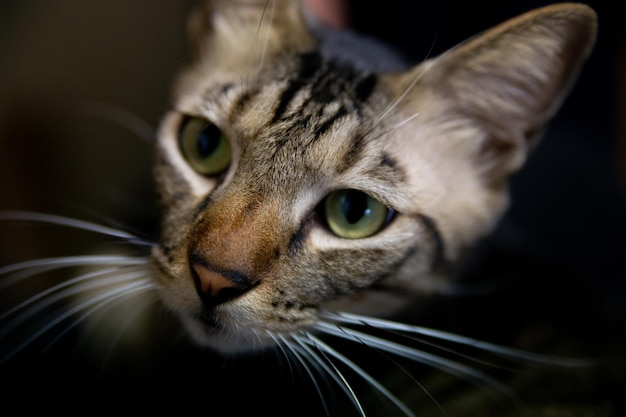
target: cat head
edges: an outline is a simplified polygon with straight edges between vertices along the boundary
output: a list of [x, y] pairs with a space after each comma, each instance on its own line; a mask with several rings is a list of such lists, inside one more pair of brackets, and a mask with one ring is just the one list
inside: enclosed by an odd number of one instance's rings
[[398, 72], [378, 73], [359, 68], [338, 56], [328, 56], [295, 1], [206, 1], [193, 16], [189, 27], [195, 50], [193, 62], [181, 73], [174, 91], [173, 110], [166, 114], [159, 133], [155, 170], [162, 211], [161, 237], [153, 252], [158, 285], [165, 303], [179, 314], [195, 341], [227, 353], [273, 343], [273, 339], [314, 325], [321, 309], [330, 308], [389, 316], [421, 295], [439, 288], [450, 278], [442, 273], [457, 263], [464, 249], [489, 232], [507, 205], [507, 180], [521, 165], [570, 87], [595, 38], [595, 13], [585, 6], [572, 4], [554, 5], [515, 18], [413, 68]]

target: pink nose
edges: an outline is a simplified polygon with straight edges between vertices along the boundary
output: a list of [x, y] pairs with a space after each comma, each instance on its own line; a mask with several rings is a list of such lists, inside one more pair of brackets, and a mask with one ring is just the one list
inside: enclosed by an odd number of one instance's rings
[[229, 277], [221, 273], [211, 270], [203, 265], [195, 262], [192, 267], [196, 274], [196, 279], [197, 289], [200, 296], [204, 301], [210, 304], [218, 304], [223, 303], [237, 297], [247, 291], [252, 286], [244, 280], [235, 277]]

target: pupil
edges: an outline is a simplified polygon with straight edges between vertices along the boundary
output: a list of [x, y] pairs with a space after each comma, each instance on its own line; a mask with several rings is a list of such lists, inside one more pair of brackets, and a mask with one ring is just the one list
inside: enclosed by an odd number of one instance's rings
[[208, 125], [204, 128], [203, 128], [198, 137], [197, 144], [197, 150], [199, 155], [204, 158], [210, 156], [217, 148], [219, 144], [219, 132], [215, 126], [211, 125]]
[[354, 224], [361, 220], [368, 210], [368, 196], [358, 191], [349, 191], [345, 196], [342, 202], [342, 209], [346, 219], [349, 224]]

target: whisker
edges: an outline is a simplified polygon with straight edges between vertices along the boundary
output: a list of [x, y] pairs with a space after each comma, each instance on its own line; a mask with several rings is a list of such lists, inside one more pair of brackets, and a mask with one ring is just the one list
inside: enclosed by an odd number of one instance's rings
[[[88, 290], [93, 290], [100, 287], [104, 287], [123, 282], [135, 280], [137, 278], [145, 275], [145, 271], [138, 271], [140, 272], [116, 275], [103, 279], [99, 279], [93, 282], [87, 282], [80, 285], [76, 285], [65, 290], [59, 292], [44, 299], [40, 302], [34, 305], [10, 321], [0, 332], [0, 336], [4, 336], [12, 331], [16, 327], [23, 323], [45, 308], [59, 301]], [[3, 319], [5, 318], [3, 314]]]
[[[307, 356], [311, 360], [319, 365], [337, 384], [341, 388], [351, 401], [361, 416], [366, 417], [365, 412], [356, 394], [347, 380], [341, 372], [331, 360], [327, 356], [325, 352], [315, 343], [311, 340], [307, 340], [312, 337], [308, 332], [304, 334], [308, 339], [305, 339], [298, 336], [293, 337], [295, 340], [303, 350], [301, 352]], [[326, 362], [322, 361], [309, 345], [313, 345], [326, 360]]]
[[[279, 345], [284, 344], [298, 361], [304, 369], [313, 383], [317, 393], [321, 401], [326, 416], [330, 417], [331, 414], [320, 386], [315, 375], [307, 363], [302, 354], [300, 350], [289, 341], [285, 338], [281, 336], [280, 338], [282, 343], [279, 343]], [[287, 358], [287, 354], [285, 353], [285, 354]]]
[[84, 274], [78, 276], [64, 281], [58, 284], [44, 290], [25, 300], [6, 311], [2, 314], [0, 314], [0, 321], [42, 298], [46, 297], [47, 295], [66, 287], [73, 285], [80, 282], [118, 271], [119, 267], [114, 268], [108, 268]]
[[319, 322], [313, 327], [324, 333], [342, 338], [348, 340], [364, 342], [371, 346], [396, 355], [428, 365], [445, 372], [459, 377], [475, 383], [479, 386], [485, 386], [490, 388], [510, 399], [519, 406], [521, 404], [520, 400], [513, 390], [485, 373], [452, 360], [441, 357], [374, 336], [370, 335], [351, 329], [342, 327], [340, 330], [337, 326], [323, 322]]
[[[399, 122], [396, 126], [389, 127], [384, 130], [374, 129], [370, 131], [366, 134], [369, 140], [375, 141], [385, 136], [405, 123], [410, 120], [406, 120], [403, 122]], [[386, 116], [389, 118], [399, 113], [394, 111], [393, 114]], [[409, 118], [419, 117], [419, 113], [417, 113]]]
[[127, 129], [141, 139], [149, 143], [154, 143], [156, 136], [156, 130], [146, 121], [135, 114], [119, 106], [109, 103], [94, 101], [83, 101], [79, 107], [79, 112], [88, 115], [98, 117], [123, 127]]
[[[266, 0], [266, 1], [263, 7], [255, 33], [250, 52], [249, 61], [251, 65], [254, 64], [254, 58], [256, 54], [260, 36], [266, 16], [267, 10], [271, 2], [272, 4], [272, 9], [270, 19], [270, 23], [268, 26], [267, 35], [263, 44], [263, 48], [260, 55], [258, 65], [258, 69], [262, 68], [264, 62], [270, 34], [271, 27], [271, 21], [273, 18], [273, 13], [274, 9], [272, 0]], [[246, 74], [245, 84], [246, 88], [249, 86], [249, 70]]]
[[132, 234], [113, 228], [100, 225], [92, 222], [56, 215], [45, 213], [25, 211], [0, 211], [0, 221], [6, 220], [15, 221], [29, 221], [49, 223], [83, 230], [97, 233], [125, 240], [137, 245], [148, 246], [153, 246], [153, 242], [141, 238]]
[[[361, 325], [367, 327], [378, 330], [383, 330], [391, 334], [402, 337], [407, 339], [454, 355], [481, 365], [502, 370], [511, 370], [510, 368], [482, 359], [476, 357], [468, 354], [462, 353], [457, 350], [449, 348], [445, 346], [428, 340], [423, 338], [416, 337], [411, 334], [407, 334], [400, 331], [372, 326], [366, 323], [361, 323]], [[345, 329], [341, 325], [339, 329]]]
[[[357, 338], [358, 341], [364, 346], [375, 351], [378, 354], [382, 356], [393, 364], [399, 369], [419, 387], [435, 405], [441, 412], [445, 417], [449, 417], [447, 413], [436, 399], [432, 395], [426, 388], [423, 384], [418, 381], [406, 368], [401, 365], [385, 352], [379, 349], [376, 349], [365, 342]], [[339, 330], [345, 331], [343, 327], [338, 326]]]
[[424, 62], [431, 58], [435, 45], [437, 42], [440, 34], [439, 31], [437, 31], [434, 36], [431, 44], [422, 62]]
[[[103, 300], [92, 306], [89, 310], [85, 311], [69, 325], [64, 328], [61, 332], [52, 339], [44, 349], [44, 350], [48, 349], [72, 329], [85, 320], [93, 314], [112, 303], [119, 302], [135, 293], [150, 289], [156, 288], [157, 287], [146, 278], [119, 288], [114, 291], [110, 291], [102, 295], [106, 295]], [[93, 299], [101, 298], [96, 296], [76, 306], [73, 312], [65, 318], [67, 318], [90, 305], [96, 300]]]
[[[66, 267], [97, 265], [118, 265], [122, 266], [141, 265], [145, 265], [149, 262], [144, 258], [115, 255], [81, 255], [79, 256], [56, 257], [50, 258], [42, 258], [15, 263], [0, 268], [0, 277], [4, 275], [12, 274], [4, 277], [0, 281], [0, 290], [4, 289], [21, 281], [24, 279], [37, 274]], [[17, 273], [17, 271], [22, 271], [22, 273]]]
[[[428, 70], [428, 66], [423, 71], [416, 75], [412, 81], [404, 88], [402, 92], [391, 101], [385, 108], [377, 118], [376, 125], [387, 118], [387, 117], [399, 104], [408, 94], [422, 77]], [[438, 36], [438, 34], [436, 34], [434, 39], [424, 61], [426, 61], [430, 57]]]
[[375, 318], [348, 313], [341, 312], [337, 313], [330, 313], [328, 312], [324, 314], [328, 319], [345, 323], [360, 325], [368, 325], [380, 329], [392, 330], [422, 335], [432, 337], [437, 339], [468, 346], [481, 350], [496, 354], [501, 356], [532, 363], [565, 367], [588, 367], [594, 364], [592, 361], [587, 359], [558, 357], [549, 355], [538, 354], [517, 349], [502, 346], [464, 336], [424, 327], [395, 322], [383, 319]]
[[423, 72], [416, 75], [411, 81], [403, 90], [403, 91], [394, 98], [386, 107], [377, 118], [375, 125], [377, 125], [381, 122], [387, 118], [387, 117], [399, 104], [408, 94], [421, 78], [424, 74]]
[[[303, 351], [303, 348], [299, 339], [301, 336], [294, 335], [290, 335], [290, 340], [296, 340], [297, 344], [291, 342], [285, 338], [285, 341], [289, 343], [291, 350], [297, 352], [301, 358], [305, 359], [309, 359], [308, 363], [312, 366], [323, 379], [326, 384], [329, 385], [329, 382], [326, 374], [329, 368], [321, 367], [321, 362], [319, 357], [312, 352]], [[334, 375], [333, 377], [334, 380], [341, 385]], [[314, 356], [310, 356], [311, 352]]]
[[[141, 300], [141, 305], [135, 305], [132, 312], [128, 316], [133, 316], [133, 317], [123, 321], [119, 326], [110, 342], [108, 347], [103, 355], [101, 362], [100, 369], [103, 370], [113, 355], [113, 352], [119, 343], [123, 335], [133, 323], [133, 321], [140, 312], [144, 311], [149, 303], [153, 303], [157, 300], [154, 298], [148, 299]], [[117, 300], [122, 301], [129, 296], [134, 295], [134, 291], [132, 294], [124, 294]], [[110, 309], [114, 305], [108, 305], [107, 308]]]
[[[275, 343], [282, 355], [285, 359], [289, 368], [289, 370], [293, 380], [295, 375], [293, 367], [290, 358], [288, 354], [285, 350], [282, 343], [283, 339], [283, 338], [279, 336], [280, 340], [270, 331], [266, 331], [269, 336]], [[277, 355], [277, 360], [280, 360], [280, 355]]]
[[[260, 56], [258, 68], [261, 69], [264, 64], [270, 37], [271, 35], [271, 26], [274, 18], [275, 6], [275, 0], [267, 0], [262, 13], [257, 31], [257, 38], [260, 34], [261, 28], [267, 12], [268, 7], [270, 7], [269, 18], [269, 28], [265, 37], [262, 48], [261, 56]], [[254, 46], [256, 46], [257, 39], [255, 38]]]
[[379, 392], [382, 394], [407, 416], [415, 417], [414, 413], [401, 401], [387, 389], [355, 363], [323, 342], [318, 338], [309, 333], [306, 334], [311, 341], [311, 343], [323, 353], [327, 353], [343, 363], [356, 373]]
[[[89, 306], [93, 306], [88, 312], [81, 315], [80, 319], [75, 321], [70, 327], [62, 332], [61, 336], [65, 334], [83, 320], [105, 305], [117, 299], [116, 297], [120, 295], [127, 295], [131, 293], [157, 288], [150, 279], [146, 278], [100, 294], [76, 305], [72, 308], [65, 311], [65, 312], [49, 322], [18, 345], [6, 355], [0, 359], [0, 364], [5, 363], [28, 346], [65, 320]], [[58, 335], [54, 340], [58, 340]]]
[[394, 130], [399, 128], [405, 124], [409, 122], [417, 117], [419, 117], [420, 113], [418, 112], [398, 123], [389, 129], [390, 130], [385, 133], [387, 133], [392, 130]]

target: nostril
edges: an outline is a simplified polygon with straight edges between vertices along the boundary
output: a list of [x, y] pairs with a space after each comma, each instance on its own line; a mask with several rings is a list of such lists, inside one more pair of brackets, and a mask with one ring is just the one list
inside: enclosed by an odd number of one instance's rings
[[229, 272], [218, 272], [203, 264], [197, 263], [193, 263], [192, 268], [195, 273], [194, 276], [198, 293], [205, 304], [209, 304], [213, 305], [220, 304], [233, 299], [241, 295], [253, 286], [247, 278], [240, 274]]
[[234, 283], [223, 275], [219, 273], [212, 271], [205, 267], [199, 264], [194, 264], [193, 268], [196, 273], [198, 278], [199, 290], [201, 292], [205, 295], [213, 297], [217, 296], [222, 289], [231, 287]]

